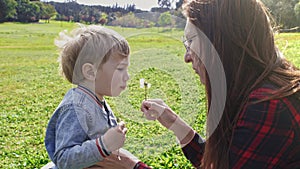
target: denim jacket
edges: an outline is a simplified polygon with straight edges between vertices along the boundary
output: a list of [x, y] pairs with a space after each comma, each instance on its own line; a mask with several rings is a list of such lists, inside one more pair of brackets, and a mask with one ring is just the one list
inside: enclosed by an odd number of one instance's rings
[[89, 90], [83, 87], [79, 86], [80, 87], [69, 90], [49, 121], [46, 132], [45, 145], [49, 156], [56, 166], [55, 168], [64, 169], [76, 169], [88, 167], [102, 160], [105, 156], [101, 155], [99, 148], [99, 137], [105, 133], [110, 128], [117, 125], [116, 118], [107, 104], [107, 106], [109, 113], [104, 110], [103, 106], [98, 103], [99, 99]]

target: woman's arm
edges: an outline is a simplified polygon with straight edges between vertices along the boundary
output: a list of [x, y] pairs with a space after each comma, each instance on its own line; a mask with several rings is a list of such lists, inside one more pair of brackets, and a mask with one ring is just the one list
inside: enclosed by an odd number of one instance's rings
[[118, 151], [113, 152], [110, 156], [106, 158], [102, 161], [92, 166], [87, 168], [88, 169], [99, 169], [101, 168], [110, 169], [150, 169], [152, 168], [143, 163], [136, 157], [128, 151], [122, 148]]
[[141, 110], [145, 115], [145, 117], [149, 120], [158, 120], [163, 126], [172, 131], [173, 131], [179, 142], [182, 147], [184, 146], [192, 140], [195, 134], [194, 130], [186, 123], [163, 102], [162, 100], [158, 99], [150, 99], [148, 100], [143, 102], [142, 105]]
[[153, 100], [148, 100], [143, 102], [142, 105], [141, 109], [144, 113], [147, 119], [152, 120], [157, 120], [165, 127], [174, 132], [174, 133], [178, 140], [187, 159], [191, 161], [191, 163], [195, 166], [200, 166], [204, 150], [204, 141], [199, 134], [198, 134], [174, 112], [161, 100], [159, 99], [155, 99]]
[[204, 152], [205, 144], [205, 143], [201, 137], [197, 132], [194, 137], [186, 146], [182, 147], [182, 150], [187, 159], [192, 163], [195, 168], [199, 168], [200, 167]]
[[[182, 147], [183, 147], [189, 143], [194, 137], [195, 135], [195, 131], [184, 121], [168, 107], [166, 107], [159, 117], [157, 119], [162, 125], [173, 132], [177, 138], [181, 146]], [[156, 105], [152, 105], [152, 107], [158, 106]]]

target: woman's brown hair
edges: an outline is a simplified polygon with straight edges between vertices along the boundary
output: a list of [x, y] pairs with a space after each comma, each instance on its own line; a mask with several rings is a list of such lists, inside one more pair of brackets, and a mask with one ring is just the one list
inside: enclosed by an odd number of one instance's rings
[[[233, 130], [240, 112], [248, 101], [248, 97], [251, 92], [265, 83], [269, 83], [276, 86], [277, 90], [269, 97], [259, 102], [271, 99], [277, 99], [296, 94], [299, 98], [300, 84], [300, 71], [290, 63], [281, 55], [274, 42], [274, 33], [272, 27], [272, 21], [267, 9], [260, 0], [191, 0], [183, 4], [184, 13], [189, 20], [193, 24], [204, 33], [211, 42], [217, 51], [223, 66], [226, 78], [227, 88], [227, 93], [225, 106], [222, 117], [217, 127], [214, 131], [210, 131], [210, 125], [207, 126], [207, 133], [212, 132], [206, 142], [204, 157], [202, 160], [202, 168], [228, 169], [229, 165], [229, 148], [231, 143]], [[207, 102], [210, 109], [211, 91], [209, 77], [207, 74], [206, 84]], [[204, 57], [209, 57], [209, 54]]]

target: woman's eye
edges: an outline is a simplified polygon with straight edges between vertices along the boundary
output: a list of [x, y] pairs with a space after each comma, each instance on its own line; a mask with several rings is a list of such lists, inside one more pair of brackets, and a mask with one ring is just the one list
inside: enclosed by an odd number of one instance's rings
[[124, 68], [117, 68], [118, 71], [122, 71], [126, 69]]

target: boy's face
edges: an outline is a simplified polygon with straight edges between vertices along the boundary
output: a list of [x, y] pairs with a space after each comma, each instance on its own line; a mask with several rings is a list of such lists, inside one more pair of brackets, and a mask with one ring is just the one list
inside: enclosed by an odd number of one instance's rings
[[109, 58], [104, 64], [100, 65], [100, 67], [97, 72], [95, 82], [95, 91], [97, 95], [100, 99], [103, 99], [103, 96], [119, 96], [122, 91], [126, 89], [127, 83], [129, 79], [128, 69], [129, 63], [129, 56], [125, 57], [115, 53], [111, 56]]

